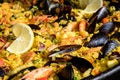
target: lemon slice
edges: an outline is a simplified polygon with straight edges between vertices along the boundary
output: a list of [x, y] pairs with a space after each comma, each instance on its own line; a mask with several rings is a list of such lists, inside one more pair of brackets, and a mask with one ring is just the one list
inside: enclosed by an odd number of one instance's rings
[[17, 38], [16, 37], [16, 41], [15, 39], [7, 49], [9, 52], [17, 54], [21, 54], [26, 52], [32, 47], [34, 40], [34, 35], [32, 29], [27, 25], [23, 23], [17, 23], [19, 24], [15, 24], [12, 28], [12, 31]]
[[103, 6], [103, 0], [89, 0], [89, 3], [83, 11], [85, 13], [93, 13], [97, 11], [97, 10]]
[[85, 9], [88, 4], [89, 4], [90, 0], [79, 0], [79, 5], [81, 9]]

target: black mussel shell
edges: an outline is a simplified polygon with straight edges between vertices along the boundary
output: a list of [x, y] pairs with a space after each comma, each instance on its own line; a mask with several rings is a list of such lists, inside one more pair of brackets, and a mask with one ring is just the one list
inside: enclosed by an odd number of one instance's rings
[[71, 64], [67, 64], [67, 66], [61, 70], [58, 74], [59, 80], [74, 80], [74, 74], [73, 69]]
[[67, 53], [75, 51], [81, 48], [81, 45], [62, 45], [64, 46], [60, 46], [56, 48], [49, 52], [50, 56], [49, 54], [49, 57], [54, 57], [58, 54]]
[[49, 14], [53, 15], [57, 15], [55, 14], [60, 15], [62, 12], [63, 6], [61, 4], [57, 3], [53, 3], [51, 4], [50, 4], [48, 9], [49, 13]]
[[66, 14], [66, 13], [70, 14], [72, 7], [72, 5], [71, 0], [64, 0], [64, 6], [63, 13]]
[[92, 68], [93, 68], [92, 64], [88, 61], [86, 59], [77, 57], [73, 57], [70, 61], [72, 64], [74, 66], [80, 70], [81, 72], [85, 72], [87, 69]]
[[102, 7], [96, 12], [97, 14], [97, 22], [99, 22], [108, 15], [108, 9], [106, 7]]
[[95, 47], [102, 46], [107, 43], [108, 39], [108, 36], [103, 33], [97, 33], [99, 34], [94, 34], [91, 39], [90, 42], [87, 43], [87, 46], [90, 47]]
[[0, 68], [0, 77], [4, 77], [4, 76], [6, 73], [4, 69]]
[[103, 33], [108, 34], [114, 31], [115, 27], [113, 22], [108, 22], [104, 24], [103, 24], [99, 30], [99, 32]]
[[33, 24], [29, 24], [30, 27], [35, 30], [39, 30], [41, 28], [37, 25]]
[[96, 27], [96, 23], [100, 22], [100, 21], [108, 15], [108, 11], [106, 7], [102, 7], [92, 15], [88, 22], [89, 23], [88, 28], [87, 32], [88, 31], [90, 33], [94, 33], [94, 31]]
[[119, 43], [117, 41], [113, 40], [109, 40], [103, 47], [101, 51], [103, 53], [102, 56], [103, 57], [105, 57], [107, 54], [118, 46], [119, 46]]
[[88, 23], [89, 23], [87, 31], [89, 32], [87, 33], [94, 33], [94, 31], [96, 27], [97, 19], [97, 15], [96, 17], [97, 13], [94, 13], [92, 17], [89, 19]]

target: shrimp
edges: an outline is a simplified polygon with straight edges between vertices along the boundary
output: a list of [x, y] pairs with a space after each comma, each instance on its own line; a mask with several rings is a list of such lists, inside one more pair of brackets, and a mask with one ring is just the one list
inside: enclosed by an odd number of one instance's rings
[[43, 68], [39, 68], [32, 71], [27, 74], [20, 79], [21, 80], [37, 80], [41, 79], [45, 77], [49, 77], [53, 72], [53, 69], [49, 67], [41, 67]]
[[88, 37], [88, 32], [86, 31], [87, 25], [87, 21], [86, 20], [82, 20], [79, 24], [79, 31], [82, 37], [85, 38], [87, 35]]

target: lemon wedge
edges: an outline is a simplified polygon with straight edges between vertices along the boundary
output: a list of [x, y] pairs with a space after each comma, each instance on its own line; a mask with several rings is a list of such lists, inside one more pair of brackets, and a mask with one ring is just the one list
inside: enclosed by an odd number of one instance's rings
[[85, 13], [89, 13], [87, 14], [92, 13], [93, 13], [97, 11], [97, 10], [103, 6], [103, 0], [89, 0], [89, 2], [85, 9], [82, 11]]
[[13, 24], [12, 30], [13, 34], [17, 37], [11, 44], [7, 49], [9, 52], [17, 54], [21, 54], [26, 52], [32, 47], [34, 40], [34, 34], [31, 28], [27, 25], [23, 23], [18, 23], [14, 25]]

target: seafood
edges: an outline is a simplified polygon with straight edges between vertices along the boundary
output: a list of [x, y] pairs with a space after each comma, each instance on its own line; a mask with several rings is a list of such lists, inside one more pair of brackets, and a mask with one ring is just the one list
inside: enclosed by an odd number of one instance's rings
[[117, 41], [113, 40], [109, 40], [104, 46], [101, 51], [102, 51], [103, 54], [101, 55], [104, 57], [112, 50], [116, 48], [118, 45], [119, 47], [119, 43]]
[[73, 69], [71, 64], [66, 64], [66, 67], [64, 68], [57, 74], [59, 78], [59, 80], [74, 80], [74, 74]]
[[[103, 80], [110, 79], [106, 76], [112, 77], [116, 73], [118, 69], [114, 66], [120, 63], [120, 25], [119, 5], [120, 1], [116, 0], [85, 0], [46, 0], [4, 0], [0, 0], [0, 57], [0, 79], [7, 80], [78, 80], [86, 78], [87, 76], [91, 76], [88, 80], [94, 79], [92, 80], [101, 79], [99, 80], [105, 79]], [[17, 46], [18, 41], [15, 46], [11, 47], [11, 51], [12, 50], [23, 48], [26, 52], [19, 54], [17, 52], [13, 53], [6, 49], [17, 38], [13, 33], [18, 33], [19, 29], [16, 28], [18, 31], [12, 32], [13, 28], [11, 27], [16, 23], [22, 23], [27, 24], [31, 28], [30, 33], [26, 33], [27, 30], [23, 31], [27, 34], [34, 34], [32, 41], [34, 41], [29, 50], [25, 50], [24, 45]], [[27, 38], [27, 41], [31, 40], [29, 36], [23, 34], [19, 41], [23, 41], [23, 43], [28, 43], [24, 42], [24, 38]], [[112, 67], [115, 67], [114, 71], [104, 72], [111, 68], [112, 71]], [[94, 8], [104, 5], [95, 12]], [[99, 3], [95, 5], [91, 1]], [[86, 6], [89, 6], [88, 11]], [[119, 70], [118, 76], [120, 72]], [[108, 75], [110, 72], [110, 76]]]
[[89, 19], [88, 23], [89, 23], [88, 27], [88, 31], [89, 33], [93, 33], [95, 29], [96, 25], [96, 23], [100, 22], [100, 21], [108, 15], [108, 11], [106, 7], [101, 7], [97, 12], [93, 14], [91, 18]]
[[100, 27], [99, 32], [103, 33], [108, 34], [114, 31], [115, 27], [113, 22], [108, 22], [104, 24]]
[[5, 69], [4, 71], [1, 67], [0, 69], [0, 77], [4, 77], [5, 73], [6, 75]]
[[78, 68], [81, 72], [85, 72], [88, 68], [93, 68], [92, 64], [88, 61], [83, 58], [76, 57], [72, 57], [72, 58], [69, 62], [73, 63], [71, 64]]
[[69, 0], [59, 1], [55, 1], [46, 0], [42, 1], [37, 1], [39, 2], [35, 5], [38, 5], [40, 9], [45, 9], [47, 13], [47, 10], [49, 14], [54, 15], [59, 15], [60, 16], [64, 14], [69, 13], [71, 12], [72, 6], [71, 2]]
[[103, 33], [97, 33], [99, 34], [94, 34], [91, 39], [87, 44], [88, 47], [93, 47], [102, 46], [107, 43], [108, 39], [108, 36]]
[[[80, 72], [84, 72], [90, 68], [93, 68], [93, 65], [88, 61], [86, 59], [74, 56], [71, 56], [71, 59], [69, 59], [65, 61], [61, 60], [57, 61], [52, 61], [47, 63], [45, 66], [50, 65], [52, 63], [57, 62], [55, 63], [63, 61], [61, 62], [67, 62], [65, 67], [61, 70], [59, 70], [61, 71], [57, 73], [59, 74], [57, 74], [60, 80], [73, 80], [74, 78], [74, 68], [72, 66], [76, 67], [79, 71], [80, 69]], [[64, 58], [59, 58], [62, 59]]]
[[56, 48], [49, 52], [49, 57], [52, 57], [57, 55], [58, 54], [67, 53], [72, 52], [79, 49], [80, 47], [81, 49], [81, 45], [63, 45], [65, 46], [60, 46]]
[[34, 80], [39, 79], [45, 77], [47, 77], [53, 73], [53, 69], [49, 67], [42, 67], [44, 68], [39, 68], [32, 71], [27, 74], [20, 79], [21, 80]]

